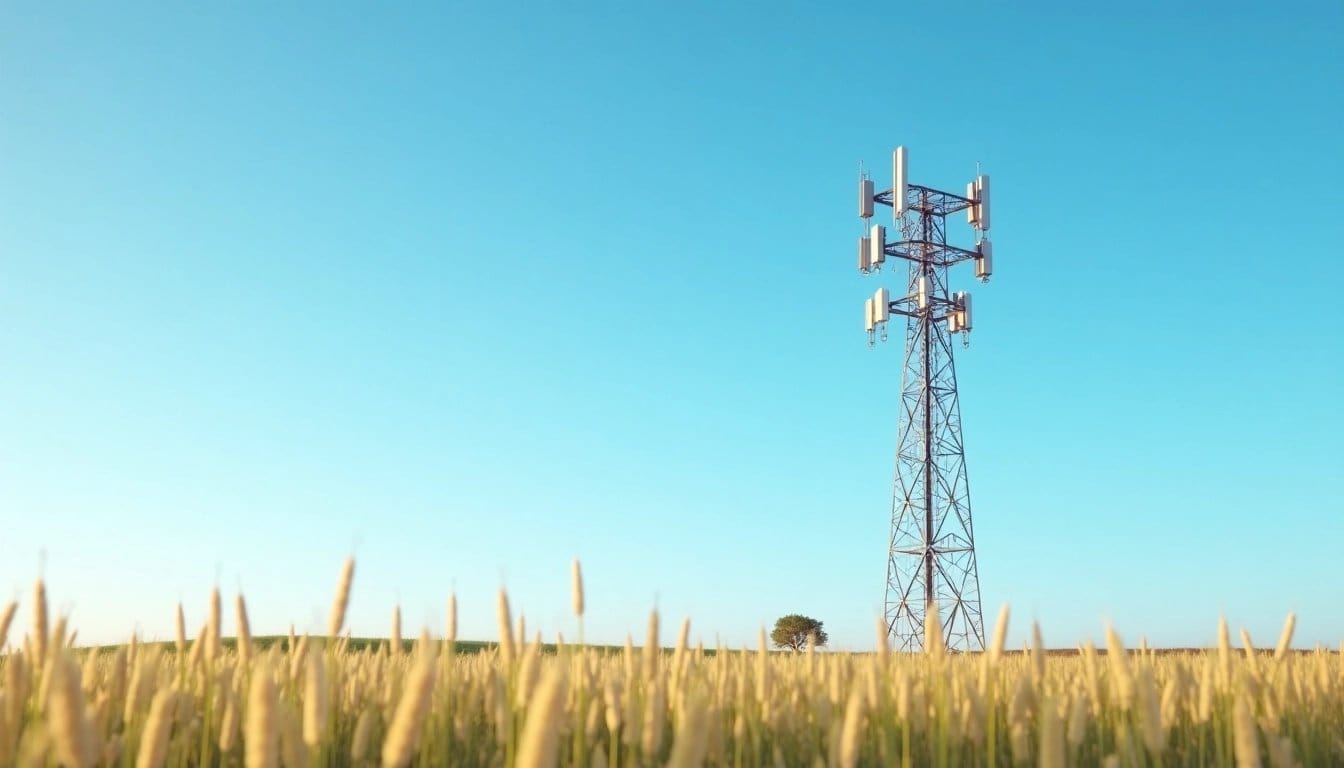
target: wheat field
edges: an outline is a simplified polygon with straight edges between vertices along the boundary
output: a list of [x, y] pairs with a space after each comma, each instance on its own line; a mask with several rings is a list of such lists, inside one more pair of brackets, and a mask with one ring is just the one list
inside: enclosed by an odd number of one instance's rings
[[[1275, 652], [1256, 652], [1244, 631], [1235, 649], [1223, 622], [1215, 650], [1179, 654], [1127, 651], [1112, 630], [1102, 651], [1085, 644], [1075, 656], [1046, 655], [1037, 629], [1026, 653], [1005, 653], [1006, 609], [1000, 616], [989, 651], [981, 654], [946, 654], [932, 632], [921, 655], [878, 653], [770, 652], [762, 630], [758, 649], [734, 651], [689, 647], [685, 622], [671, 651], [662, 649], [658, 614], [651, 614], [644, 644], [610, 649], [561, 644], [545, 648], [513, 622], [506, 593], [499, 593], [499, 642], [478, 653], [463, 653], [456, 647], [456, 600], [449, 598], [445, 638], [422, 634], [407, 651], [396, 612], [390, 641], [356, 650], [343, 632], [354, 564], [346, 561], [325, 636], [293, 638], [264, 647], [250, 636], [244, 599], [235, 600], [236, 639], [222, 638], [221, 596], [213, 592], [205, 626], [189, 641], [180, 608], [175, 642], [77, 650], [64, 619], [50, 620], [44, 584], [34, 588], [31, 632], [0, 657], [0, 768], [218, 766], [317, 768], [321, 766], [804, 766], [1323, 766], [1344, 764], [1344, 653], [1292, 653], [1293, 617], [1289, 617]], [[572, 606], [581, 627], [584, 606], [581, 574], [575, 562]], [[0, 615], [0, 649], [19, 606], [11, 602]]]

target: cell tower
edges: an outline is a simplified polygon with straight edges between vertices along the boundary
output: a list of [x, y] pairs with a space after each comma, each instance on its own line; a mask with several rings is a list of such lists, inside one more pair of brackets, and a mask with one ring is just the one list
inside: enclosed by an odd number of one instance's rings
[[[860, 173], [859, 215], [870, 228], [859, 240], [858, 267], [865, 274], [877, 273], [890, 257], [908, 264], [903, 294], [896, 297], [882, 287], [866, 303], [865, 322], [870, 344], [887, 338], [887, 325], [892, 314], [906, 317], [905, 346], [884, 612], [889, 634], [898, 650], [913, 651], [923, 649], [925, 616], [929, 606], [936, 605], [946, 648], [958, 650], [982, 650], [985, 642], [952, 340], [959, 333], [967, 345], [973, 324], [970, 293], [950, 291], [948, 268], [972, 260], [976, 277], [987, 282], [992, 270], [992, 248], [986, 233], [990, 224], [989, 176], [979, 175], [967, 185], [965, 196], [907, 183], [907, 150], [901, 146], [893, 152], [893, 187], [876, 193], [872, 179]], [[973, 250], [947, 244], [947, 217], [965, 210], [977, 237]], [[891, 206], [899, 238], [888, 241], [886, 226], [871, 223], [875, 204]]]

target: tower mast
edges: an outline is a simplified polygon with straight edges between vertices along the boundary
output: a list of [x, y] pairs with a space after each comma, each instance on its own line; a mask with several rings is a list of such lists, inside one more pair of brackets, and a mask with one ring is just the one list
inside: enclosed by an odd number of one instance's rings
[[[899, 650], [918, 650], [923, 647], [925, 617], [931, 607], [937, 610], [945, 646], [958, 650], [981, 650], [985, 643], [952, 339], [957, 334], [968, 342], [972, 324], [970, 293], [950, 291], [948, 269], [961, 262], [974, 261], [975, 275], [985, 282], [992, 272], [992, 246], [986, 235], [989, 225], [989, 178], [979, 174], [967, 187], [965, 196], [907, 183], [907, 152], [902, 146], [893, 153], [893, 188], [876, 192], [870, 179], [860, 178], [860, 218], [871, 220], [875, 204], [891, 206], [899, 237], [889, 242], [884, 225], [872, 225], [859, 244], [859, 269], [866, 274], [877, 273], [889, 257], [906, 262], [905, 296], [893, 297], [882, 287], [866, 303], [865, 322], [871, 345], [877, 338], [885, 341], [891, 315], [904, 316], [906, 329], [885, 598], [885, 618], [890, 636]], [[947, 217], [965, 210], [978, 238], [973, 250], [947, 244]]]

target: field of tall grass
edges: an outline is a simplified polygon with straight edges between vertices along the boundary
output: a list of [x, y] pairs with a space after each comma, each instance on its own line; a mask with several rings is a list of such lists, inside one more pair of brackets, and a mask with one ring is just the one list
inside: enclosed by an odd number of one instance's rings
[[[244, 598], [236, 598], [236, 642], [224, 643], [220, 594], [213, 592], [206, 625], [189, 641], [179, 606], [176, 643], [76, 650], [64, 619], [49, 617], [44, 585], [37, 583], [31, 608], [33, 630], [0, 658], [0, 768], [242, 766], [248, 768], [342, 766], [842, 766], [1344, 766], [1344, 654], [1326, 651], [1291, 653], [1291, 615], [1274, 652], [1256, 652], [1244, 631], [1235, 650], [1224, 622], [1210, 652], [1160, 655], [1127, 651], [1113, 630], [1103, 651], [1084, 644], [1077, 656], [1046, 656], [1037, 630], [1028, 653], [1004, 653], [1007, 610], [1001, 613], [990, 649], [982, 654], [946, 654], [930, 632], [924, 654], [868, 653], [771, 653], [762, 630], [759, 648], [734, 652], [688, 647], [689, 627], [683, 623], [672, 651], [662, 649], [659, 617], [653, 613], [642, 648], [602, 649], [560, 644], [548, 650], [514, 624], [506, 594], [500, 592], [498, 644], [471, 654], [457, 648], [455, 599], [449, 598], [446, 637], [421, 636], [408, 651], [395, 618], [391, 642], [355, 649], [343, 633], [354, 563], [345, 563], [325, 636], [292, 638], [263, 648], [250, 637]], [[582, 579], [575, 563], [572, 605], [581, 628], [584, 609]], [[13, 602], [0, 615], [0, 649], [18, 607]]]

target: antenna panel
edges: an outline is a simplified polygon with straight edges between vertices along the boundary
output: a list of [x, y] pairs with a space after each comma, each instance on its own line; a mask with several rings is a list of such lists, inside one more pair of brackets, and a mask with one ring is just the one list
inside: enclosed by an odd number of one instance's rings
[[861, 179], [859, 193], [859, 216], [864, 219], [871, 218], [874, 212], [874, 184], [872, 180], [868, 179]]
[[874, 300], [870, 296], [865, 303], [865, 328], [869, 333], [875, 330], [874, 310]]
[[[978, 203], [974, 202], [967, 208], [968, 223], [973, 226], [977, 225], [978, 221]], [[972, 201], [977, 201], [978, 197], [977, 182], [973, 180], [967, 184], [966, 193], [966, 198]]]
[[977, 188], [977, 210], [978, 227], [985, 232], [990, 229], [990, 180], [988, 175], [982, 175], [977, 178], [976, 184]]
[[925, 275], [919, 278], [917, 290], [917, 305], [919, 309], [927, 309], [932, 301], [932, 295], [934, 291], [934, 287], [932, 279], [929, 276]]
[[904, 215], [906, 208], [908, 161], [906, 148], [902, 146], [895, 149], [893, 153], [893, 195], [892, 205], [895, 218]]
[[869, 263], [871, 267], [879, 267], [885, 260], [885, 227], [882, 225], [874, 225], [870, 232], [869, 244], [870, 248]]
[[990, 277], [992, 273], [992, 242], [987, 238], [983, 238], [977, 245], [977, 249], [978, 255], [975, 260], [975, 276], [982, 281], [987, 281]]
[[860, 272], [865, 273], [869, 272], [871, 267], [870, 258], [870, 239], [867, 237], [860, 237], [858, 241], [858, 268]]
[[879, 288], [871, 301], [874, 303], [874, 317], [877, 323], [884, 323], [888, 321], [889, 317], [889, 309], [890, 295], [888, 289], [884, 288]]
[[972, 319], [972, 310], [971, 297], [968, 292], [962, 292], [958, 294], [959, 317], [960, 315], [959, 323], [961, 330], [967, 331], [971, 331], [973, 326]]

